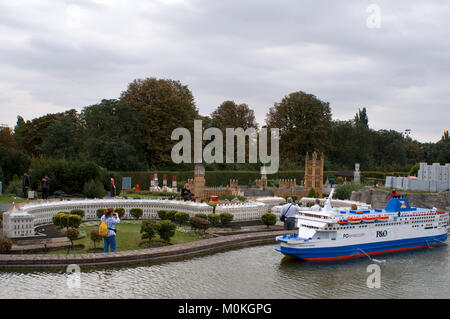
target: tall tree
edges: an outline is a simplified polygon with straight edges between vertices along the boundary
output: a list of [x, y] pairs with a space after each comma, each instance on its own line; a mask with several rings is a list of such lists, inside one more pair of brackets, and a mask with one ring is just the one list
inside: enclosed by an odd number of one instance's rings
[[13, 133], [10, 127], [6, 126], [0, 126], [0, 147], [4, 147], [9, 149], [12, 150], [17, 149], [17, 144], [14, 138]]
[[258, 128], [258, 124], [256, 123], [254, 111], [249, 108], [247, 104], [237, 104], [233, 101], [228, 101], [223, 102], [211, 115], [211, 118], [213, 122], [213, 126], [219, 128], [224, 132], [226, 128], [242, 128], [245, 130], [249, 128]]
[[369, 126], [368, 124], [369, 122], [366, 109], [365, 107], [361, 110], [360, 108], [355, 116], [355, 118], [354, 120], [357, 127], [363, 127], [368, 128]]
[[171, 163], [171, 151], [172, 147], [177, 142], [171, 140], [171, 133], [176, 128], [186, 128], [193, 132], [194, 120], [199, 118], [198, 110], [195, 105], [194, 98], [189, 88], [178, 81], [163, 79], [147, 78], [145, 79], [137, 79], [130, 83], [126, 91], [122, 92], [121, 96], [121, 100], [129, 104], [133, 109], [143, 111], [144, 113], [145, 135], [144, 140], [146, 147], [146, 155], [148, 163], [150, 167], [155, 167]]
[[280, 103], [275, 103], [274, 107], [270, 108], [266, 118], [266, 122], [269, 128], [280, 128], [280, 152], [283, 157], [291, 161], [298, 161], [303, 160], [306, 153], [316, 151], [324, 151], [328, 148], [329, 142], [329, 132], [331, 121], [331, 113], [329, 103], [319, 100], [316, 96], [300, 91], [285, 96]]
[[93, 160], [100, 165], [110, 170], [138, 170], [147, 168], [145, 156], [145, 146], [144, 142], [145, 134], [145, 128], [142, 119], [146, 117], [143, 111], [133, 110], [127, 103], [116, 100], [103, 100], [100, 104], [90, 106], [84, 108], [81, 114], [81, 119], [85, 128], [85, 141], [84, 148], [88, 158]]
[[73, 159], [77, 158], [82, 147], [82, 128], [79, 117], [63, 117], [52, 124], [47, 128], [41, 150], [44, 156], [58, 158], [64, 157]]

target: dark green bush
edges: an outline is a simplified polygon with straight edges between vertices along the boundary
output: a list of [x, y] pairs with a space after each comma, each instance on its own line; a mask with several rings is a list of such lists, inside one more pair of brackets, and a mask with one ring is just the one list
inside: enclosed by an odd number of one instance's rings
[[156, 221], [147, 219], [142, 221], [141, 226], [140, 233], [142, 233], [142, 239], [148, 239], [148, 245], [150, 248], [151, 239], [155, 236], [158, 231], [158, 225]]
[[175, 216], [177, 212], [176, 210], [171, 210], [167, 211], [166, 215], [166, 219], [171, 220], [169, 221], [175, 222]]
[[174, 236], [175, 234], [176, 228], [176, 224], [169, 220], [162, 220], [158, 222], [157, 230], [161, 238], [165, 240], [168, 244], [170, 242], [170, 238]]
[[202, 213], [195, 214], [195, 218], [196, 217], [202, 218], [207, 220], [207, 215], [203, 213]]
[[98, 180], [90, 180], [84, 184], [83, 189], [83, 193], [86, 197], [91, 198], [102, 198], [105, 196], [106, 192], [104, 186], [104, 184]]
[[211, 224], [211, 226], [215, 227], [216, 226], [219, 224], [220, 224], [220, 215], [212, 213], [213, 214], [208, 214], [207, 218], [208, 220]]
[[82, 219], [81, 217], [77, 215], [73, 215], [69, 214], [67, 218], [67, 225], [66, 227], [74, 228], [78, 228], [81, 224], [82, 223]]
[[56, 214], [55, 214], [52, 219], [53, 224], [59, 228], [62, 228], [63, 227], [61, 219], [65, 214], [64, 212], [60, 212]]
[[276, 215], [271, 213], [266, 213], [261, 216], [262, 223], [263, 222], [268, 228], [272, 225], [275, 225], [277, 221]]
[[308, 193], [307, 197], [314, 198], [318, 197], [317, 196], [316, 192], [314, 188], [311, 188], [309, 192]]
[[106, 210], [107, 209], [99, 208], [101, 209], [97, 209], [96, 214], [98, 218], [101, 218], [104, 214]]
[[12, 242], [9, 238], [5, 237], [0, 237], [0, 254], [6, 254], [11, 250], [12, 246]]
[[113, 210], [118, 214], [120, 219], [122, 219], [125, 214], [125, 209], [122, 207], [118, 207]]
[[363, 188], [365, 186], [363, 185], [358, 185], [351, 183], [346, 183], [348, 184], [344, 184], [336, 186], [335, 195], [335, 196], [337, 199], [346, 200], [351, 198], [351, 195], [353, 191], [357, 191]]
[[73, 215], [77, 215], [83, 218], [85, 215], [85, 211], [80, 209], [74, 209], [70, 211], [70, 214]]
[[169, 210], [158, 210], [157, 212], [158, 216], [161, 220], [165, 220], [167, 219], [166, 215], [168, 211]]
[[220, 214], [220, 218], [221, 224], [224, 226], [228, 226], [226, 225], [230, 224], [234, 217], [234, 215], [230, 213], [222, 213]]
[[140, 208], [134, 208], [130, 209], [130, 215], [133, 216], [137, 221], [141, 216], [142, 218], [143, 212], [144, 211]]
[[190, 217], [188, 213], [182, 212], [177, 212], [175, 215], [175, 220], [180, 226], [188, 221]]

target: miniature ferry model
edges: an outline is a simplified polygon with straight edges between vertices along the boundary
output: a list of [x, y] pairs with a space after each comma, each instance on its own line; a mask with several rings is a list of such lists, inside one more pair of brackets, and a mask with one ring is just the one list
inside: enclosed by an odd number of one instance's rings
[[276, 250], [286, 255], [294, 256], [303, 260], [314, 261], [338, 260], [400, 251], [442, 245], [447, 240], [449, 213], [435, 209], [417, 208], [411, 207], [405, 198], [391, 198], [384, 210], [339, 210], [331, 208], [331, 200], [334, 190], [333, 188], [324, 208], [320, 211], [312, 211], [304, 209], [297, 214], [297, 225], [299, 229], [298, 234], [287, 235], [275, 237], [280, 244], [280, 248]]

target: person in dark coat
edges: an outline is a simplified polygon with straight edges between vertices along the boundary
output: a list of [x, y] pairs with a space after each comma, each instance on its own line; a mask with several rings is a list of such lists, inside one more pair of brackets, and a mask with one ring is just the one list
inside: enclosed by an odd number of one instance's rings
[[46, 175], [45, 176], [42, 180], [42, 198], [46, 200], [48, 199], [48, 196], [50, 192], [50, 182], [51, 182], [50, 178]]
[[192, 198], [192, 194], [191, 192], [188, 184], [185, 184], [181, 191], [181, 197], [185, 200], [183, 201], [191, 200]]
[[23, 189], [24, 198], [27, 199], [28, 199], [28, 191], [30, 187], [31, 183], [31, 179], [30, 178], [26, 172], [24, 172], [24, 176], [22, 185]]

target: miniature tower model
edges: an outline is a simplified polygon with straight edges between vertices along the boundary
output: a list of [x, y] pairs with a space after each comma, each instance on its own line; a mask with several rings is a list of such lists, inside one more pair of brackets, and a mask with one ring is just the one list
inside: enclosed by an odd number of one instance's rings
[[159, 187], [158, 176], [157, 170], [156, 172], [155, 170], [154, 177], [154, 187]]
[[165, 173], [163, 176], [163, 187], [167, 187], [167, 176]]
[[267, 176], [265, 167], [264, 165], [261, 169], [261, 180], [260, 189], [265, 190], [267, 187]]
[[324, 171], [324, 156], [322, 152], [321, 157], [322, 158], [318, 159], [317, 152], [314, 152], [311, 159], [310, 158], [307, 152], [305, 163], [305, 189], [308, 193], [313, 187], [318, 197], [322, 197], [322, 191]]
[[355, 164], [354, 179], [354, 183], [358, 185], [361, 183], [360, 172], [360, 164], [358, 163]]
[[203, 194], [205, 187], [206, 183], [205, 176], [205, 169], [202, 163], [199, 163], [195, 165], [194, 176], [194, 188], [193, 192], [195, 196], [196, 197], [200, 199], [203, 198]]
[[177, 186], [176, 175], [175, 175], [173, 176], [172, 177], [172, 190], [176, 192], [177, 190]]
[[155, 186], [154, 182], [154, 178], [153, 174], [149, 177], [151, 178], [150, 185], [150, 189], [151, 189]]

